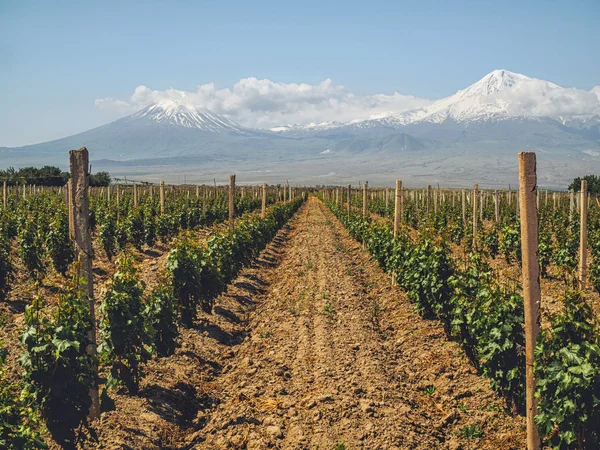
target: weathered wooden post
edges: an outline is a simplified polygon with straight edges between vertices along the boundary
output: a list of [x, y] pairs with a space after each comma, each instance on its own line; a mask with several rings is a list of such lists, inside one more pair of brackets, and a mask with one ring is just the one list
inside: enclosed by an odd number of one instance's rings
[[91, 232], [89, 221], [89, 200], [88, 195], [89, 181], [88, 177], [89, 155], [86, 147], [76, 150], [69, 151], [70, 163], [70, 201], [74, 215], [74, 231], [76, 255], [82, 272], [79, 278], [85, 280], [85, 286], [81, 286], [86, 293], [92, 326], [88, 331], [88, 338], [90, 342], [86, 348], [86, 353], [91, 356], [94, 366], [94, 378], [89, 391], [92, 403], [89, 413], [89, 419], [93, 420], [99, 416], [100, 410], [98, 387], [98, 374], [95, 324], [95, 307], [93, 291], [92, 254]]
[[349, 217], [351, 214], [351, 186], [350, 183], [347, 187], [347, 211]]
[[136, 209], [138, 206], [138, 195], [137, 186], [134, 182], [133, 185], [133, 204]]
[[500, 208], [499, 195], [497, 190], [495, 190], [494, 192], [494, 196], [495, 216], [495, 221], [497, 224], [500, 220]]
[[431, 189], [431, 185], [429, 185], [427, 186], [426, 195], [426, 211], [428, 215], [430, 212], [430, 207]]
[[235, 174], [230, 175], [229, 194], [229, 229], [234, 232], [235, 205], [234, 199], [235, 185]]
[[263, 183], [262, 188], [262, 201], [261, 218], [265, 218], [266, 214], [266, 198], [267, 200], [266, 193], [267, 187], [266, 183]]
[[160, 183], [159, 189], [160, 209], [161, 214], [164, 214], [165, 204], [165, 186], [164, 181], [161, 180]]
[[[399, 227], [401, 218], [402, 198], [403, 200], [402, 191], [402, 180], [396, 180], [395, 195], [394, 225], [393, 232], [394, 239], [398, 237]], [[396, 285], [396, 276], [394, 272], [392, 275], [392, 286]]]
[[473, 192], [473, 200], [472, 204], [473, 208], [473, 238], [472, 245], [473, 249], [476, 249], [477, 237], [478, 215], [478, 203], [479, 205], [478, 196], [479, 196], [478, 189], [478, 184], [475, 184]]
[[587, 180], [581, 180], [580, 221], [580, 234], [579, 257], [579, 287], [582, 291], [586, 287], [587, 275], [587, 233], [588, 199], [588, 184]]
[[365, 218], [367, 217], [368, 209], [367, 191], [368, 187], [368, 181], [365, 181], [365, 182], [363, 186], [363, 218]]
[[538, 336], [540, 332], [540, 303], [541, 299], [540, 278], [540, 272], [538, 256], [538, 226], [537, 193], [536, 154], [532, 152], [520, 152], [519, 157], [519, 189], [521, 225], [522, 257], [522, 269], [524, 304], [525, 329], [526, 381], [526, 412], [527, 450], [540, 450], [541, 443], [534, 417], [537, 413], [537, 401], [535, 397], [536, 383], [534, 376], [534, 352]]
[[573, 218], [573, 213], [575, 205], [574, 192], [573, 188], [569, 191], [570, 195], [570, 200], [569, 219], [569, 223], [571, 223]]
[[466, 225], [466, 192], [464, 189], [460, 192], [462, 192], [462, 215], [463, 227], [467, 226]]
[[71, 176], [67, 182], [67, 188], [65, 192], [65, 200], [67, 204], [68, 210], [69, 234], [71, 239], [75, 239], [75, 228], [74, 209], [74, 205], [72, 197], [72, 189], [73, 177]]

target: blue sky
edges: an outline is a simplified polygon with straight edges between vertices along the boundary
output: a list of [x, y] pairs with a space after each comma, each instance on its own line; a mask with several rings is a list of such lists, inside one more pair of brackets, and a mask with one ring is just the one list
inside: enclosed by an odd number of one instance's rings
[[291, 2], [231, 1], [93, 2], [0, 0], [0, 145], [21, 145], [61, 137], [109, 122], [124, 113], [113, 108], [99, 108], [94, 101], [105, 98], [128, 100], [137, 86], [144, 85], [154, 90], [175, 89], [194, 91], [198, 85], [214, 82], [217, 88], [230, 88], [241, 79], [254, 77], [280, 83], [306, 83], [314, 86], [328, 79], [356, 95], [391, 94], [395, 92], [426, 98], [440, 98], [461, 89], [494, 69], [501, 68], [552, 81], [563, 86], [588, 90], [600, 83], [600, 1], [399, 1]]

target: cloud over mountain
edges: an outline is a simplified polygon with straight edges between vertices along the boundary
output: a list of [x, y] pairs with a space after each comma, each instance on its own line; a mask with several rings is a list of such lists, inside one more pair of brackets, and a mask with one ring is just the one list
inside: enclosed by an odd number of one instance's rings
[[296, 83], [282, 83], [252, 77], [241, 79], [230, 88], [217, 88], [214, 83], [199, 85], [195, 91], [185, 91], [172, 88], [164, 90], [154, 90], [142, 85], [137, 87], [127, 101], [111, 98], [96, 99], [95, 103], [97, 107], [114, 111], [123, 114], [132, 113], [150, 105], [167, 100], [173, 100], [197, 107], [206, 108], [218, 114], [223, 114], [245, 126], [265, 128], [281, 124], [306, 124], [314, 122], [337, 121], [345, 121], [375, 118], [423, 107], [429, 104], [429, 100], [399, 93], [367, 95], [358, 95], [351, 92], [341, 85], [335, 85], [331, 79], [327, 79], [318, 84]]

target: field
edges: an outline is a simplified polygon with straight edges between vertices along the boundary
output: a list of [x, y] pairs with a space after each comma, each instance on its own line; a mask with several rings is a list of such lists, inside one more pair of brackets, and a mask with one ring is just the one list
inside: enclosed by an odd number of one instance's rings
[[[523, 252], [517, 192], [429, 188], [425, 189], [260, 186], [232, 186], [113, 186], [89, 191], [89, 214], [93, 275], [86, 271], [76, 229], [82, 211], [66, 207], [88, 198], [64, 189], [8, 189], [1, 217], [0, 288], [0, 445], [10, 448], [205, 449], [317, 448], [322, 449], [387, 448], [524, 449], [528, 438], [526, 423], [526, 314], [521, 265], [529, 261]], [[596, 198], [560, 192], [538, 192], [539, 248], [535, 256], [541, 267], [540, 331], [534, 346], [538, 401], [536, 423], [544, 447], [598, 449], [600, 434], [600, 204]], [[87, 420], [95, 393], [99, 393], [101, 412], [95, 420]], [[580, 264], [580, 228], [584, 230], [586, 264]], [[83, 280], [93, 278], [92, 311]]]

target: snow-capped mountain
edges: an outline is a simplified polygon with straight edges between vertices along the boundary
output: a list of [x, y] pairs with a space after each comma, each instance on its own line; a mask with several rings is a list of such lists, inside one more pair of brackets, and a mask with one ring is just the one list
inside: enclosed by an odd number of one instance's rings
[[249, 131], [227, 118], [216, 114], [207, 109], [200, 108], [181, 102], [169, 100], [153, 104], [130, 116], [130, 120], [146, 120], [155, 122], [159, 124], [163, 124], [188, 128], [193, 128], [205, 131], [217, 133], [226, 132], [244, 132]]
[[[594, 93], [576, 89], [564, 88], [553, 83], [504, 70], [495, 70], [468, 87], [458, 91], [452, 95], [435, 101], [426, 107], [376, 119], [354, 121], [346, 123], [330, 122], [327, 129], [342, 128], [346, 130], [387, 129], [401, 129], [406, 126], [418, 124], [442, 124], [448, 122], [465, 125], [475, 122], [521, 119], [543, 120], [549, 118], [565, 125], [584, 127], [597, 126], [600, 122], [600, 107], [595, 115], [582, 115], [579, 107], [586, 101], [597, 101]], [[323, 131], [312, 124], [304, 127], [295, 126], [292, 134], [283, 127], [276, 127], [279, 133], [296, 135]]]
[[551, 186], [565, 186], [576, 176], [600, 171], [600, 92], [563, 88], [553, 83], [498, 69], [468, 87], [419, 109], [366, 120], [355, 120], [343, 123], [333, 121], [303, 125], [285, 125], [265, 130], [248, 129], [227, 118], [184, 102], [160, 102], [108, 124], [59, 140], [17, 148], [0, 148], [0, 159], [5, 167], [39, 166], [45, 164], [66, 165], [68, 150], [85, 146], [90, 150], [95, 170], [107, 170], [117, 176], [121, 175], [146, 177], [152, 174], [193, 173], [211, 180], [219, 173], [225, 177], [233, 170], [243, 170], [243, 180], [263, 182], [269, 172], [271, 181], [282, 182], [281, 177], [302, 180], [307, 184], [343, 181], [343, 185], [366, 176], [371, 181], [389, 181], [401, 176], [405, 181], [461, 185], [477, 182], [481, 185], [500, 185], [515, 179], [517, 151], [532, 150], [540, 153], [540, 181]]

